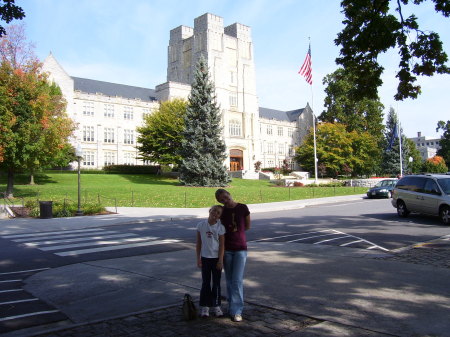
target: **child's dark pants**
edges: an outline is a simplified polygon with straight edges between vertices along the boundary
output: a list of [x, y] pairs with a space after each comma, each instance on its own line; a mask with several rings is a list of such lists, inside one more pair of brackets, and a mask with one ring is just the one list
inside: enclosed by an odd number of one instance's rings
[[[221, 270], [218, 270], [217, 267], [218, 258], [207, 258], [201, 257], [202, 265], [202, 285], [200, 293], [200, 306], [211, 307], [221, 306], [221, 289], [220, 285], [221, 275]], [[211, 284], [211, 277], [212, 279], [212, 287]]]

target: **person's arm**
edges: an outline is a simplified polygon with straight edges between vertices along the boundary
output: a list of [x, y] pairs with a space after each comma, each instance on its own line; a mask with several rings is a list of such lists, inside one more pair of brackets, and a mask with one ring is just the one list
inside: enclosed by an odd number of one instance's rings
[[202, 267], [201, 256], [201, 251], [202, 243], [201, 236], [199, 231], [197, 231], [196, 249], [197, 262], [197, 266], [200, 268]]
[[225, 239], [224, 235], [220, 235], [219, 238], [219, 246], [218, 259], [217, 266], [216, 266], [218, 270], [222, 270], [223, 266], [224, 250], [224, 245]]
[[251, 227], [251, 223], [250, 214], [246, 216], [245, 219], [245, 230], [249, 230]]

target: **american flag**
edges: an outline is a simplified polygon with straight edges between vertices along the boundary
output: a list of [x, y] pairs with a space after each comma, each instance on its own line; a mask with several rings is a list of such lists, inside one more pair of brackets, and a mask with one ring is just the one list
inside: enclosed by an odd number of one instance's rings
[[302, 76], [304, 76], [307, 83], [311, 85], [312, 85], [312, 71], [311, 52], [311, 48], [309, 44], [309, 48], [303, 64], [300, 69], [298, 73]]

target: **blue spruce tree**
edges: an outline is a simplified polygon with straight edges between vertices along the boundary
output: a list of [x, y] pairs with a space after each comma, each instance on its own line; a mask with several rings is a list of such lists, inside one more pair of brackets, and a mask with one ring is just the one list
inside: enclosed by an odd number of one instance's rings
[[222, 129], [220, 123], [220, 110], [216, 102], [213, 83], [210, 81], [208, 69], [205, 59], [201, 56], [196, 66], [192, 87], [185, 116], [185, 129], [183, 133], [183, 139], [181, 144], [180, 153], [182, 160], [180, 167], [180, 181], [188, 186], [207, 186], [211, 187], [226, 186], [230, 181], [226, 168], [223, 163], [226, 158], [226, 147], [222, 137]]

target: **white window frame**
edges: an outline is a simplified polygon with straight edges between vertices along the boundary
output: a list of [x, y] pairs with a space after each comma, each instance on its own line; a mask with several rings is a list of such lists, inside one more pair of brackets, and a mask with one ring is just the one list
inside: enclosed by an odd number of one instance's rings
[[114, 128], [104, 128], [104, 142], [107, 143], [115, 143], [115, 132]]
[[94, 102], [88, 101], [84, 101], [83, 104], [83, 115], [86, 116], [94, 116], [95, 107]]
[[132, 106], [124, 106], [123, 111], [124, 115], [124, 119], [129, 120], [133, 120], [134, 116], [134, 110]]
[[134, 144], [134, 130], [126, 129], [124, 129], [124, 144]]
[[273, 135], [273, 129], [272, 125], [266, 125], [266, 134], [269, 135]]
[[104, 154], [104, 166], [113, 165], [115, 165], [116, 153], [111, 151], [105, 151]]
[[278, 126], [277, 128], [277, 132], [278, 136], [283, 136], [283, 128], [282, 126]]
[[240, 137], [242, 134], [242, 129], [240, 121], [236, 119], [232, 119], [234, 120], [230, 120], [229, 124], [229, 128], [230, 136], [235, 137]]
[[83, 126], [83, 141], [88, 142], [94, 142], [95, 140], [94, 134], [95, 132], [95, 127], [93, 126]]
[[113, 118], [114, 118], [114, 105], [112, 104], [104, 104], [104, 117]]
[[95, 164], [95, 152], [91, 151], [83, 151], [83, 160], [82, 165], [85, 166], [94, 166]]

